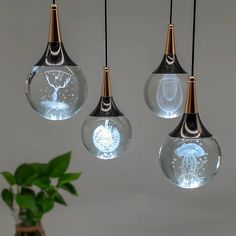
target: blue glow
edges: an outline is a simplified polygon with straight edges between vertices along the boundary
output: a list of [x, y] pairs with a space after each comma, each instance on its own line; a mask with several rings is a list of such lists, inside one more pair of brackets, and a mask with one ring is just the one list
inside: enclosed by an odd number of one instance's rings
[[179, 110], [182, 105], [183, 101], [183, 89], [181, 85], [181, 83], [176, 74], [163, 74], [161, 80], [157, 89], [156, 97], [156, 101], [161, 110], [162, 110], [166, 113], [165, 116], [166, 118], [171, 117], [175, 117], [175, 112]]
[[175, 154], [178, 156], [183, 156], [181, 157], [187, 156], [191, 156], [200, 157], [205, 155], [205, 152], [202, 147], [197, 144], [193, 143], [184, 144], [186, 143], [182, 144], [181, 146], [176, 149]]
[[[179, 177], [178, 178], [178, 185], [184, 188], [195, 188], [200, 186], [204, 180], [204, 179], [201, 172], [205, 170], [204, 166], [207, 162], [207, 155], [208, 155], [201, 146], [195, 143], [184, 143], [175, 150], [175, 154], [179, 159], [174, 158], [172, 163], [173, 167], [174, 168], [178, 167], [180, 168], [176, 170], [181, 172]], [[178, 163], [180, 159], [180, 164], [178, 164]]]
[[105, 124], [104, 125], [100, 125], [94, 130], [93, 135], [93, 142], [96, 148], [101, 152], [103, 152], [105, 156], [108, 155], [113, 152], [118, 148], [121, 139], [119, 130], [113, 125], [109, 124], [109, 120], [105, 120]]

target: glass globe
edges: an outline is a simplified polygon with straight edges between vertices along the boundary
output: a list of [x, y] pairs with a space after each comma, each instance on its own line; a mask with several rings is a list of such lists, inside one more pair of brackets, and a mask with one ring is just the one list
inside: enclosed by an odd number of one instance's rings
[[29, 102], [33, 109], [41, 116], [49, 120], [63, 120], [67, 119], [71, 117], [78, 112], [84, 103], [87, 93], [87, 85], [85, 77], [82, 71], [76, 66], [47, 66], [43, 65], [41, 66], [35, 66], [26, 81], [26, 95]]
[[182, 115], [184, 107], [186, 93], [188, 80], [187, 79], [186, 74], [165, 74], [153, 73], [147, 81], [145, 85], [144, 91], [144, 95], [145, 101], [148, 107], [158, 116], [164, 118], [174, 118]]
[[64, 120], [69, 118], [78, 112], [84, 103], [87, 93], [87, 83], [83, 73], [68, 55], [66, 51], [62, 40], [59, 21], [58, 7], [54, 2], [50, 7], [50, 21], [48, 42], [45, 51], [43, 55], [33, 68], [26, 81], [26, 95], [29, 102], [33, 109], [41, 116], [49, 120]]
[[167, 178], [174, 184], [182, 188], [188, 189], [192, 189], [200, 187], [204, 185], [218, 172], [221, 162], [221, 151], [219, 146], [216, 140], [212, 137], [199, 139], [193, 138], [194, 139], [189, 138], [187, 139], [170, 137], [169, 135], [167, 142], [160, 148], [159, 154], [160, 162], [162, 170]]
[[131, 140], [132, 135], [132, 131], [130, 123], [125, 116], [119, 116], [113, 117], [109, 116], [105, 117], [89, 116], [85, 121], [82, 128], [82, 139], [84, 144], [88, 151], [98, 158], [106, 160], [115, 158], [125, 151], [129, 145]]

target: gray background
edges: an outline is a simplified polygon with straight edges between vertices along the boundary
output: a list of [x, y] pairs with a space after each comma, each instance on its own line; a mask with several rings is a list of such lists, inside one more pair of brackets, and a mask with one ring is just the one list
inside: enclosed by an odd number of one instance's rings
[[[24, 93], [24, 82], [33, 65], [41, 56], [46, 46], [49, 20], [49, 1], [11, 0], [1, 0], [0, 15], [0, 121], [0, 170], [13, 170], [18, 164], [28, 161], [45, 161], [54, 156], [69, 150], [73, 150], [73, 163], [71, 170], [82, 170], [83, 175], [78, 183], [80, 194], [78, 199], [67, 196], [69, 208], [59, 207], [43, 219], [48, 236], [80, 235], [87, 236], [163, 236], [235, 235], [236, 227], [235, 223], [236, 211], [235, 199], [236, 195], [235, 120], [235, 90], [236, 82], [235, 71], [236, 43], [235, 21], [236, 0], [199, 0], [197, 34], [196, 59], [196, 75], [199, 79], [198, 89], [200, 112], [205, 125], [214, 135], [221, 145], [223, 156], [223, 162], [219, 174], [206, 186], [198, 190], [186, 191], [171, 185], [162, 174], [156, 155], [160, 145], [165, 141], [167, 134], [178, 124], [178, 119], [164, 121], [154, 116], [147, 108], [143, 98], [143, 88], [146, 80], [159, 63], [163, 55], [169, 14], [169, 0], [109, 0], [109, 58], [112, 75], [112, 84], [115, 101], [121, 110], [130, 119], [133, 129], [133, 138], [131, 146], [121, 157], [111, 161], [100, 161], [90, 155], [82, 144], [80, 130], [84, 120], [95, 106], [99, 98], [104, 61], [103, 42], [103, 0], [59, 0], [62, 31], [65, 46], [70, 56], [80, 65], [87, 77], [89, 92], [85, 105], [79, 114], [64, 122], [51, 122], [37, 116], [27, 103]], [[176, 27], [176, 39], [178, 56], [185, 69], [190, 71], [192, 10], [192, 0], [176, 0], [174, 6], [174, 20]], [[1, 235], [14, 235], [14, 223], [6, 206], [0, 203], [0, 223]], [[0, 187], [5, 186], [5, 182], [0, 179]]]

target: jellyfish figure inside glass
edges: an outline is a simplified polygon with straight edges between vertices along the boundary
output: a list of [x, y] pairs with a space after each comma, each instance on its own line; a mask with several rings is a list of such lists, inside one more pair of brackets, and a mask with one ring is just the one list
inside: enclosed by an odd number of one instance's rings
[[33, 109], [41, 116], [49, 120], [64, 120], [69, 118], [78, 112], [84, 103], [87, 95], [87, 84], [85, 76], [81, 70], [70, 58], [66, 52], [62, 41], [61, 36], [58, 13], [58, 7], [56, 4], [52, 4], [50, 9], [51, 17], [48, 43], [45, 52], [40, 60], [33, 68], [26, 81], [26, 95], [29, 102]]
[[159, 117], [168, 119], [169, 118], [175, 118], [180, 116], [183, 112], [186, 93], [187, 87], [187, 74], [180, 64], [177, 57], [176, 53], [174, 37], [174, 24], [169, 24], [168, 28], [166, 48], [164, 56], [160, 64], [155, 71], [154, 71], [145, 84], [144, 91], [144, 95], [145, 101], [150, 110], [152, 111]]
[[206, 184], [218, 171], [220, 166], [221, 160], [221, 153], [220, 148], [216, 140], [212, 137], [201, 139], [186, 139], [169, 137], [167, 141], [161, 148], [159, 154], [161, 167], [164, 173], [169, 180], [174, 184], [182, 188], [188, 189], [192, 189], [200, 187]]
[[184, 106], [184, 102], [186, 94], [187, 83], [186, 74], [153, 74], [146, 83], [144, 91], [144, 96], [147, 106], [158, 116], [164, 118], [174, 118], [178, 117], [182, 114]]

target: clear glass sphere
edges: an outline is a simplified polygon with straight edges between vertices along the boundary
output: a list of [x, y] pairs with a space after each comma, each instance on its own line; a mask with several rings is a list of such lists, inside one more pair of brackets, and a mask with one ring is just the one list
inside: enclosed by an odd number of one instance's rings
[[82, 139], [84, 144], [88, 151], [98, 158], [106, 160], [115, 158], [125, 151], [129, 145], [131, 140], [132, 134], [132, 129], [129, 121], [125, 116], [109, 117], [103, 117], [89, 116], [85, 121], [82, 128]]
[[160, 149], [159, 154], [160, 162], [162, 170], [168, 179], [174, 184], [182, 188], [188, 189], [192, 189], [200, 187], [204, 185], [218, 172], [221, 162], [221, 153], [220, 148], [217, 142], [213, 137], [200, 139], [190, 139], [174, 138], [169, 136], [167, 141]]
[[146, 82], [144, 90], [144, 96], [147, 106], [158, 116], [164, 118], [174, 118], [180, 116], [183, 112], [187, 87], [188, 82], [186, 74], [152, 74], [150, 78]]
[[26, 81], [26, 95], [30, 104], [35, 111], [37, 111], [39, 115], [49, 120], [63, 120], [67, 119], [71, 117], [79, 111], [85, 100], [87, 95], [87, 83], [84, 75], [82, 71], [76, 66], [35, 66]]

